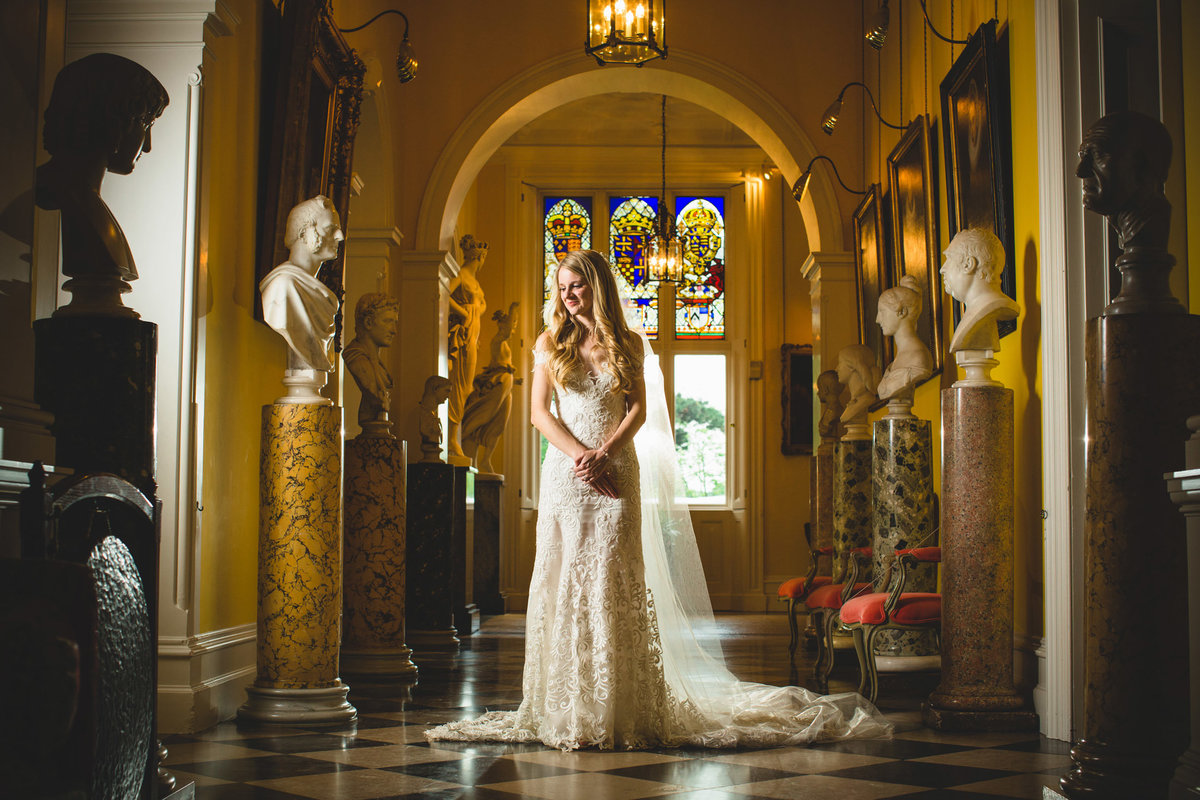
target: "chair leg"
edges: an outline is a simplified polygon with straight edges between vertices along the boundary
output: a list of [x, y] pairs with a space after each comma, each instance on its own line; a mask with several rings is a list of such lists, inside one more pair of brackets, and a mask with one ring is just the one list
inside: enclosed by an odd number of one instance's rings
[[795, 653], [799, 638], [798, 631], [798, 625], [796, 615], [796, 601], [792, 598], [787, 598], [787, 611], [788, 615], [790, 636], [789, 647], [789, 659], [794, 661]]
[[824, 613], [821, 630], [826, 657], [818, 679], [820, 693], [828, 694], [828, 678], [834, 665], [835, 653], [833, 643], [833, 632], [839, 618], [838, 612], [832, 609], [827, 609]]
[[863, 680], [867, 685], [865, 694], [860, 687], [860, 692], [872, 703], [876, 702], [878, 691], [878, 673], [874, 650], [875, 641], [881, 628], [877, 626], [865, 626], [863, 650], [860, 663], [864, 666]]
[[860, 672], [860, 682], [857, 690], [860, 695], [866, 691], [867, 675], [866, 656], [864, 650], [864, 633], [861, 625], [854, 625], [851, 629], [854, 647], [859, 664]]
[[[818, 691], [820, 691], [820, 677], [822, 673], [822, 666], [825, 656], [825, 650], [823, 637], [818, 636], [817, 643], [817, 651], [813, 671], [813, 675]], [[823, 627], [824, 611], [819, 609], [815, 609], [810, 612], [810, 622], [818, 627], [819, 632]]]

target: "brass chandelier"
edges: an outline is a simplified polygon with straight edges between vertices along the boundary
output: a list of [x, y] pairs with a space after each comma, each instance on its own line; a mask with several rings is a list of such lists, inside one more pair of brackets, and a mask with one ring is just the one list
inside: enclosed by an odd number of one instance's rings
[[585, 42], [585, 53], [594, 57], [600, 65], [612, 63], [640, 66], [656, 58], [667, 58], [665, 34], [665, 0], [587, 0], [588, 15]]
[[668, 208], [666, 187], [666, 97], [664, 94], [661, 101], [660, 128], [661, 132], [661, 180], [658, 212], [656, 216], [654, 235], [647, 250], [647, 263], [649, 280], [654, 281], [680, 282], [683, 274], [683, 259], [682, 244], [677, 235], [674, 216]]

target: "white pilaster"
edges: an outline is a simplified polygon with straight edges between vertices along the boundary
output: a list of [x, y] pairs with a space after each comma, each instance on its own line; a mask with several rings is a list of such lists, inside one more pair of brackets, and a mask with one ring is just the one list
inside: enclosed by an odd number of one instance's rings
[[[395, 349], [400, 353], [399, 368], [396, 375], [392, 419], [396, 422], [394, 432], [397, 437], [418, 444], [408, 448], [410, 460], [419, 460], [421, 452], [417, 408], [422, 395], [425, 382], [431, 375], [447, 375], [447, 354], [449, 281], [459, 272], [459, 265], [451, 252], [442, 250], [426, 251], [402, 251], [400, 263], [399, 298], [401, 304], [400, 331]], [[444, 403], [438, 410], [446, 431], [446, 407]]]
[[815, 376], [825, 370], [834, 368], [838, 352], [844, 347], [858, 342], [859, 334], [857, 311], [856, 268], [853, 252], [827, 252], [813, 251], [802, 265], [802, 276], [810, 282], [814, 368]]

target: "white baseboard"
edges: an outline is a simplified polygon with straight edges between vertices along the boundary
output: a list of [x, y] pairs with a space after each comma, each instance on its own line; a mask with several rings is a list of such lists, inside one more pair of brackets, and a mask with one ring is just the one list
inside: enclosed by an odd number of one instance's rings
[[256, 623], [242, 625], [188, 637], [160, 637], [158, 650], [159, 660], [158, 711], [160, 733], [194, 733], [208, 728], [224, 720], [231, 719], [245, 699], [244, 689], [254, 681], [256, 670]]

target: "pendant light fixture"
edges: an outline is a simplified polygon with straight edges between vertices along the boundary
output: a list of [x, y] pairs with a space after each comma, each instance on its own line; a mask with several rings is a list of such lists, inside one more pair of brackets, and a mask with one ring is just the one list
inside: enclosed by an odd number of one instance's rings
[[674, 215], [668, 208], [666, 186], [666, 96], [662, 95], [660, 124], [661, 136], [661, 178], [659, 204], [655, 225], [654, 235], [647, 250], [647, 263], [650, 280], [676, 282], [682, 280], [683, 266], [682, 244], [676, 233]]
[[585, 42], [585, 53], [594, 57], [600, 65], [611, 63], [630, 64], [641, 67], [645, 62], [658, 58], [667, 58], [665, 34], [665, 0], [587, 0], [588, 15]]

